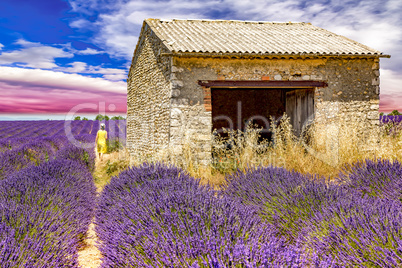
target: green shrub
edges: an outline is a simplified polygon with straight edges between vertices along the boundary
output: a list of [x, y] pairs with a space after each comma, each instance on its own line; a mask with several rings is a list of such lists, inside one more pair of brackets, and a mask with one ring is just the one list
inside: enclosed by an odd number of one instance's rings
[[111, 120], [124, 120], [126, 119], [122, 116], [115, 116], [111, 117]]
[[393, 110], [392, 112], [387, 115], [402, 115], [398, 110]]
[[106, 140], [107, 146], [107, 153], [116, 152], [123, 148], [123, 143], [117, 138], [115, 139], [110, 139]]
[[95, 119], [96, 120], [101, 121], [105, 120], [108, 121], [109, 119], [110, 118], [106, 115], [104, 115], [98, 114]]

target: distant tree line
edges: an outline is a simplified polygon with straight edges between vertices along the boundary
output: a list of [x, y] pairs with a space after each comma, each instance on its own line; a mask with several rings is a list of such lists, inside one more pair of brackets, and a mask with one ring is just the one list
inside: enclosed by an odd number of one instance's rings
[[89, 119], [85, 117], [81, 118], [80, 116], [77, 116], [73, 119], [75, 120], [79, 120], [88, 121]]
[[[100, 121], [117, 120], [124, 120], [126, 119], [122, 116], [112, 116], [110, 119], [109, 116], [105, 115], [98, 114], [95, 119], [96, 120]], [[73, 119], [76, 120], [82, 120], [86, 121], [89, 119], [85, 117], [81, 118], [80, 116], [77, 116]]]
[[[393, 116], [396, 115], [402, 115], [402, 112], [401, 114], [398, 110], [394, 110], [390, 113], [386, 115], [389, 115]], [[382, 111], [380, 114], [381, 116], [385, 115]]]

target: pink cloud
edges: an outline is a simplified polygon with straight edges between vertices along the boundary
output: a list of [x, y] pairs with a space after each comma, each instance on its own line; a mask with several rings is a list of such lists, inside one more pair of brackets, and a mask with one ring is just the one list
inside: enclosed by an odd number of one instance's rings
[[5, 94], [1, 93], [0, 97], [2, 104], [0, 107], [0, 113], [66, 113], [73, 109], [78, 105], [85, 107], [78, 112], [95, 113], [99, 112], [91, 106], [94, 104], [107, 107], [111, 106], [116, 109], [110, 112], [122, 113], [126, 113], [126, 103], [127, 99], [125, 94], [120, 94], [105, 92], [93, 93], [95, 92], [86, 92], [82, 90], [68, 90], [70, 91], [54, 90], [51, 89], [46, 91], [42, 89], [41, 90], [25, 88], [16, 91], [8, 92]]
[[46, 113], [50, 114], [55, 113], [66, 113], [79, 107], [78, 113], [99, 113], [105, 106], [106, 112], [117, 113], [126, 113], [126, 87], [124, 82], [114, 82], [99, 78], [95, 78], [87, 77], [75, 74], [67, 74], [59, 72], [46, 71], [35, 69], [26, 69], [6, 67], [0, 67], [5, 72], [0, 72], [0, 101], [2, 104], [0, 107], [0, 113]]
[[402, 93], [398, 94], [389, 95], [385, 94], [381, 94], [380, 99], [380, 112], [388, 113], [394, 110], [398, 110], [398, 111], [402, 112]]
[[387, 69], [383, 69], [380, 71], [381, 75], [380, 80], [381, 84], [380, 89], [380, 112], [388, 113], [394, 110], [402, 111], [402, 93], [401, 91], [402, 79], [399, 74], [400, 73]]

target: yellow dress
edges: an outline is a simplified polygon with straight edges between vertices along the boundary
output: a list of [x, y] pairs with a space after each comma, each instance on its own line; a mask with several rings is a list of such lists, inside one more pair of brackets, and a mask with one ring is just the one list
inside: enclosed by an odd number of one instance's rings
[[97, 149], [98, 153], [105, 153], [107, 152], [106, 137], [106, 133], [108, 133], [104, 130], [99, 130], [97, 134], [98, 137], [97, 142]]

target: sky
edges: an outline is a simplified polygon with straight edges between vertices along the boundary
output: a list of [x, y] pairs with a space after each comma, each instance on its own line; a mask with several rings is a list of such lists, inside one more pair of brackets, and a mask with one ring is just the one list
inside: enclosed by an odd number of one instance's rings
[[369, 0], [365, 1], [323, 0], [300, 1], [292, 0], [197, 0], [191, 1], [132, 0], [0, 0], [0, 120], [63, 119], [78, 115], [95, 118], [95, 114], [126, 115], [126, 80], [132, 57], [144, 18], [174, 19], [212, 19], [287, 22], [309, 22], [314, 25], [345, 36], [391, 56], [380, 60], [380, 111], [387, 113], [395, 109], [402, 111], [402, 0]]

